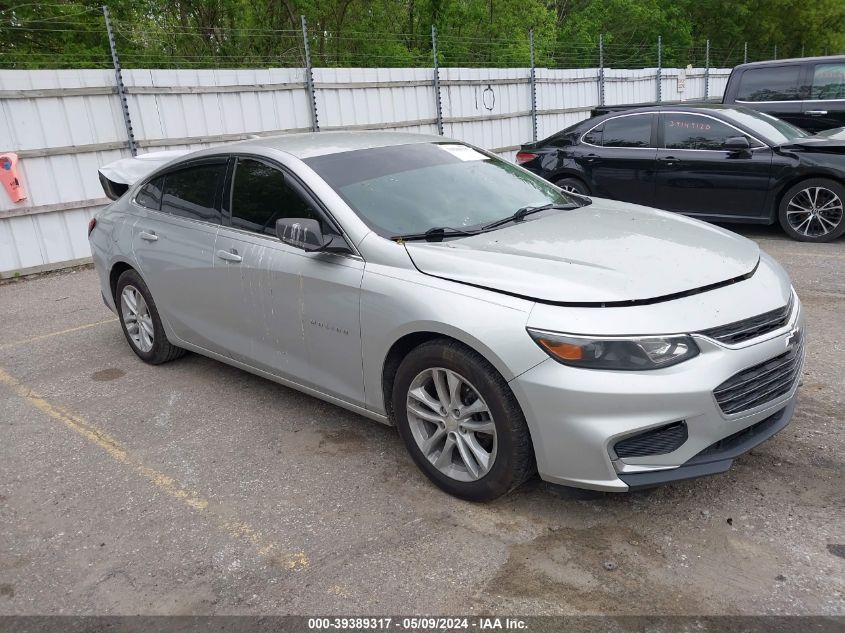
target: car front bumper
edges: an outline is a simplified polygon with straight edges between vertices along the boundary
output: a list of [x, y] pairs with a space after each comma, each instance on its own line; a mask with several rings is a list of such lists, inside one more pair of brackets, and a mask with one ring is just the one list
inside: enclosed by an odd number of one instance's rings
[[[701, 351], [697, 357], [674, 366], [647, 372], [600, 371], [568, 367], [550, 358], [512, 380], [510, 384], [525, 413], [532, 436], [540, 477], [551, 483], [608, 491], [623, 491], [725, 471], [734, 459], [786, 427], [792, 415], [804, 360], [803, 320], [797, 300], [789, 322], [783, 329], [739, 346], [729, 346], [699, 335], [693, 335]], [[797, 370], [787, 392], [759, 405], [730, 415], [723, 413], [714, 394], [715, 388], [739, 372], [784, 354], [799, 330]], [[671, 452], [619, 457], [614, 448], [618, 441], [680, 422], [686, 425], [687, 439]]]

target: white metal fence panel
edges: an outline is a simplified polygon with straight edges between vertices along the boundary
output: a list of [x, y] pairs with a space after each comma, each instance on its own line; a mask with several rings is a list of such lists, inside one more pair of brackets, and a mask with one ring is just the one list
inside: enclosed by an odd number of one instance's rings
[[304, 70], [285, 69], [190, 70], [127, 70], [123, 73], [136, 140], [140, 149], [173, 149], [206, 147], [213, 143], [244, 138], [249, 135], [304, 131], [310, 129], [310, 111], [304, 85]]
[[[97, 176], [98, 166], [129, 155], [123, 117], [112, 70], [39, 70], [31, 71], [0, 71], [0, 152], [15, 151], [20, 155], [20, 175], [29, 199], [16, 204], [0, 193], [0, 274], [40, 269], [90, 256], [85, 229], [87, 221], [105, 201]], [[163, 149], [198, 148], [255, 135], [309, 130], [313, 124], [303, 68], [218, 70], [125, 70], [123, 75], [136, 141], [141, 152]], [[389, 129], [436, 134], [437, 104], [431, 68], [317, 69], [313, 69], [319, 129]], [[441, 68], [440, 72], [442, 113], [445, 135], [484, 147], [512, 160], [518, 146], [532, 138], [530, 69]], [[586, 117], [599, 102], [599, 69], [562, 70], [538, 68], [535, 75], [538, 137], [543, 138]], [[605, 69], [605, 103], [610, 104], [648, 102], [656, 100], [656, 69], [628, 70]], [[704, 69], [688, 70], [684, 100], [704, 98]], [[662, 69], [662, 99], [677, 100], [677, 69]], [[710, 69], [709, 97], [718, 98], [724, 89], [729, 69]]]
[[[0, 101], [0, 152], [15, 151], [20, 155], [19, 179], [27, 191], [27, 199], [15, 204], [4, 193], [0, 193], [0, 272], [22, 270], [52, 262], [71, 261], [89, 256], [85, 229], [88, 220], [105, 199], [96, 174], [99, 165], [116, 160], [125, 155], [125, 131], [119, 102], [114, 93], [114, 72], [107, 70], [52, 70], [20, 71], [0, 70], [0, 88], [5, 96]], [[86, 146], [104, 148], [100, 151], [77, 153], [75, 149]], [[54, 213], [24, 214], [31, 209], [57, 209]]]
[[429, 68], [313, 68], [319, 126], [321, 130], [350, 129], [388, 129], [398, 131], [420, 133], [436, 133], [436, 105], [433, 83], [433, 69]]
[[478, 146], [504, 153], [511, 152], [521, 143], [531, 138], [532, 128], [531, 116], [530, 69], [444, 68], [440, 73], [444, 128], [444, 134], [449, 137], [460, 139]]
[[589, 116], [589, 110], [597, 104], [599, 87], [598, 80], [599, 74], [597, 69], [541, 69], [536, 70], [537, 86], [538, 139], [545, 138], [558, 131], [572, 125]]

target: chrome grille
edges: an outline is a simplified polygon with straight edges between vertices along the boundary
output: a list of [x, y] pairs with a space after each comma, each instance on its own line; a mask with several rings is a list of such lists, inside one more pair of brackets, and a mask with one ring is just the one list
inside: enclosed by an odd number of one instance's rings
[[718, 386], [713, 393], [723, 413], [733, 414], [755, 408], [790, 392], [798, 379], [804, 353], [803, 341], [799, 341], [792, 349], [780, 355], [739, 372]]
[[737, 344], [763, 335], [783, 327], [788, 323], [793, 307], [793, 297], [791, 296], [789, 302], [783, 307], [762, 314], [725, 325], [712, 328], [699, 332], [703, 335], [728, 344]]

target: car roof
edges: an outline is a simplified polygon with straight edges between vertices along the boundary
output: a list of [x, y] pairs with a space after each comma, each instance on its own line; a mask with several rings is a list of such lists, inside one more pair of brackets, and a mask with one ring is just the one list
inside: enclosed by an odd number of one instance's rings
[[845, 55], [835, 55], [833, 56], [803, 57], [804, 58], [788, 58], [773, 60], [756, 61], [738, 65], [734, 69], [734, 71], [750, 68], [773, 66], [795, 63], [819, 63], [845, 61]]
[[291, 154], [301, 159], [365, 149], [412, 144], [450, 141], [442, 136], [420, 134], [374, 131], [328, 131], [324, 132], [296, 133], [253, 138], [217, 146], [192, 153], [183, 158], [196, 158], [224, 153], [239, 152], [248, 152], [252, 149], [259, 150], [275, 149]]
[[668, 111], [695, 113], [702, 113], [707, 111], [715, 113], [722, 112], [727, 113], [741, 111], [748, 111], [747, 107], [730, 104], [677, 102], [659, 104], [649, 104], [626, 106], [609, 106], [607, 111], [603, 111], [601, 106], [594, 109], [602, 112], [580, 123], [606, 118], [611, 118], [622, 114], [645, 113], [651, 112], [656, 113]]
[[[641, 105], [633, 104], [629, 107], [623, 106], [608, 106], [609, 111], [608, 114], [616, 114], [622, 112], [645, 112], [652, 111], [656, 112], [668, 110], [693, 111], [704, 110], [724, 111], [742, 109], [744, 108], [729, 104], [701, 102], [666, 102], [661, 104], [645, 104]], [[601, 110], [602, 106], [596, 108], [596, 110]]]

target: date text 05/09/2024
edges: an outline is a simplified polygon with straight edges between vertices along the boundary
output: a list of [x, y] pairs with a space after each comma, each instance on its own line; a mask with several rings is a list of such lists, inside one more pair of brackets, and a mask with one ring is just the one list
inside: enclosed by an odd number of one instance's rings
[[517, 618], [487, 617], [427, 617], [423, 616], [398, 618], [388, 617], [328, 617], [308, 618], [307, 625], [309, 630], [434, 630], [440, 631], [461, 630], [527, 630], [527, 624], [524, 620]]

